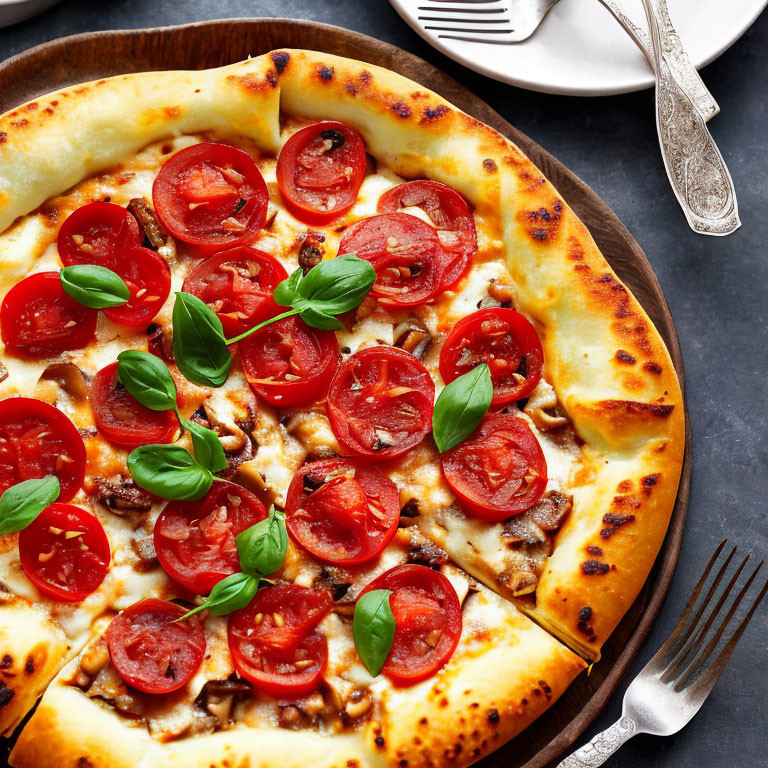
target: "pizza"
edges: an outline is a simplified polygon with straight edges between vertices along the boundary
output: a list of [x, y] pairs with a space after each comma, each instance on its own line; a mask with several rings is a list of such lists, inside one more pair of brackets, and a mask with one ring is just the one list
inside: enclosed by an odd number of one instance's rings
[[418, 84], [382, 68], [318, 52], [282, 49], [217, 70], [132, 73], [42, 96], [0, 117], [0, 493], [0, 729], [16, 739], [9, 763], [17, 768], [312, 766], [327, 768], [467, 766], [522, 732], [590, 665], [640, 591], [661, 546], [676, 497], [684, 447], [684, 405], [670, 356], [648, 316], [601, 255], [588, 231], [547, 180], [513, 143]]

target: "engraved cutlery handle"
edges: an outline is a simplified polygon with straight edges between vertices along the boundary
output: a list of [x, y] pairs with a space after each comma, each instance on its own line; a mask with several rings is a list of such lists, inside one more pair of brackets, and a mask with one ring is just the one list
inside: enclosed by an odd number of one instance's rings
[[598, 734], [588, 743], [580, 748], [560, 763], [556, 768], [595, 768], [601, 765], [611, 756], [627, 741], [638, 732], [635, 722], [629, 717], [625, 715], [603, 732]]
[[693, 230], [702, 234], [728, 235], [740, 226], [734, 186], [726, 165], [707, 128], [703, 117], [676, 79], [661, 52], [665, 47], [666, 29], [659, 22], [657, 11], [659, 0], [643, 0], [652, 34], [657, 69], [656, 104], [657, 125], [664, 162], [672, 187]]

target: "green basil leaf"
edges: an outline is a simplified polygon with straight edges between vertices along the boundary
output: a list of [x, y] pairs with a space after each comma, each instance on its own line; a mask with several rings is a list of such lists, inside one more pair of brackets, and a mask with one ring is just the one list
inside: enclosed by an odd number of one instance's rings
[[287, 550], [288, 540], [285, 522], [286, 516], [272, 505], [267, 518], [252, 526], [236, 536], [236, 542], [241, 569], [246, 572], [262, 576], [267, 576], [277, 570], [282, 564]]
[[243, 573], [235, 573], [223, 579], [216, 584], [204, 602], [176, 621], [181, 621], [205, 609], [209, 610], [212, 615], [217, 616], [229, 613], [246, 607], [256, 595], [260, 582], [258, 577]]
[[227, 467], [227, 460], [219, 438], [213, 431], [195, 422], [184, 420], [181, 425], [190, 432], [196, 461], [213, 473], [219, 472]]
[[186, 378], [196, 384], [203, 386], [221, 387], [227, 379], [232, 362], [220, 320], [212, 310], [198, 298], [185, 292], [177, 292], [173, 312], [173, 350], [178, 368]]
[[273, 292], [273, 297], [276, 303], [285, 306], [291, 306], [297, 295], [297, 288], [303, 277], [303, 270], [300, 268], [295, 271], [286, 279], [280, 282]]
[[166, 365], [156, 356], [144, 351], [136, 350], [125, 350], [118, 355], [118, 379], [133, 397], [143, 405], [151, 410], [162, 411], [175, 409], [177, 404], [177, 390], [172, 377]]
[[358, 654], [372, 676], [378, 676], [390, 651], [394, 638], [396, 626], [389, 600], [392, 591], [384, 589], [367, 592], [356, 602], [353, 621], [353, 637]]
[[138, 447], [129, 454], [127, 461], [128, 468], [134, 481], [142, 488], [162, 498], [173, 500], [198, 500], [206, 494], [212, 485], [213, 477], [210, 471], [198, 462], [180, 445], [152, 444]]
[[443, 453], [459, 444], [472, 433], [484, 417], [490, 406], [493, 395], [493, 387], [489, 368], [486, 363], [482, 363], [447, 385], [440, 394], [435, 405], [433, 415], [433, 436], [439, 452]]
[[290, 304], [303, 311], [305, 306], [327, 315], [337, 315], [357, 307], [369, 292], [376, 278], [375, 270], [370, 263], [352, 254], [344, 254], [318, 264], [312, 268], [297, 285], [296, 290], [297, 298]]
[[58, 478], [52, 474], [40, 479], [32, 479], [24, 481], [7, 488], [0, 498], [0, 536], [19, 531], [25, 528], [48, 506], [58, 498], [60, 491], [60, 486]]
[[338, 330], [344, 328], [343, 324], [334, 316], [326, 314], [310, 306], [300, 311], [299, 315], [304, 322], [312, 327], [323, 330]]
[[121, 277], [111, 270], [101, 266], [84, 264], [65, 267], [60, 272], [60, 279], [63, 290], [73, 299], [84, 306], [96, 309], [100, 309], [122, 305], [128, 302], [130, 298], [130, 291]]

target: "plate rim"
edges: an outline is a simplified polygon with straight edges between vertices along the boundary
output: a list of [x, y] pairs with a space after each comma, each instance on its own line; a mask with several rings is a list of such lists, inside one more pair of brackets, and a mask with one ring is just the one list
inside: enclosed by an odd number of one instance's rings
[[[252, 27], [257, 37], [259, 28], [271, 45], [264, 50], [298, 45], [273, 44], [276, 31], [282, 26], [299, 30], [306, 36], [320, 32], [327, 38], [338, 38], [359, 47], [357, 59], [398, 71], [393, 58], [409, 71], [402, 74], [440, 93], [447, 88], [452, 92], [447, 99], [512, 140], [531, 158], [547, 177], [559, 172], [567, 182], [569, 194], [560, 185], [557, 190], [583, 219], [587, 204], [568, 196], [578, 194], [599, 209], [599, 219], [589, 230], [599, 245], [613, 233], [643, 267], [644, 277], [650, 281], [664, 324], [660, 331], [666, 343], [685, 394], [683, 361], [674, 321], [662, 289], [643, 250], [609, 206], [581, 179], [529, 137], [517, 129], [483, 100], [438, 67], [399, 47], [353, 30], [305, 20], [266, 17], [213, 20], [153, 28], [93, 31], [54, 39], [20, 52], [0, 63], [0, 110], [5, 111], [54, 89], [85, 81], [64, 64], [59, 75], [63, 80], [53, 86], [27, 93], [24, 100], [15, 99], [18, 89], [7, 89], [26, 67], [31, 68], [38, 64], [38, 77], [50, 76], [52, 62], [66, 64], [68, 55], [86, 47], [91, 41], [98, 40], [100, 57], [114, 66], [108, 41], [127, 39], [134, 42], [143, 36], [149, 39], [214, 32], [218, 46], [222, 30], [228, 27]], [[632, 619], [632, 631], [600, 685], [582, 702], [576, 714], [535, 754], [518, 768], [543, 768], [557, 762], [605, 707], [639, 651], [643, 641], [657, 617], [673, 578], [684, 532], [691, 478], [691, 443], [690, 422], [685, 406], [686, 428], [685, 454], [678, 494], [665, 539], [640, 593], [604, 647], [608, 648], [622, 626]], [[520, 735], [476, 764], [484, 768], [502, 768], [503, 751], [514, 746]], [[566, 694], [528, 728], [533, 728], [545, 718], [558, 716]], [[172, 46], [159, 46], [152, 51], [168, 51]], [[109, 70], [95, 76], [94, 80], [114, 73]], [[303, 46], [325, 50], [316, 43]], [[48, 61], [49, 65], [41, 68], [38, 60]], [[610, 265], [622, 274], [617, 262]]]

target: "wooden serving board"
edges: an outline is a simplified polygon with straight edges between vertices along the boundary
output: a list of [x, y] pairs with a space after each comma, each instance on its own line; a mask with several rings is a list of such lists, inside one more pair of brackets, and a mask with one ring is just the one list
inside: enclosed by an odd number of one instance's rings
[[[286, 19], [239, 19], [162, 28], [88, 33], [51, 41], [31, 49], [0, 64], [0, 113], [50, 91], [77, 83], [130, 72], [172, 69], [200, 69], [224, 65], [280, 47], [308, 48], [354, 58], [391, 69], [439, 93], [454, 104], [511, 139], [533, 160], [585, 223], [611, 266], [637, 297], [664, 338], [682, 384], [683, 378], [682, 360], [674, 323], [662, 290], [642, 249], [607, 205], [584, 182], [463, 86], [420, 58], [387, 43], [348, 30], [312, 22]], [[677, 501], [666, 540], [643, 591], [604, 647], [601, 660], [588, 674], [582, 674], [555, 706], [519, 736], [483, 761], [480, 768], [542, 768], [557, 762], [600, 712], [632, 661], [658, 613], [673, 576], [682, 538], [689, 493], [691, 464], [689, 424], [686, 429], [686, 454]]]

